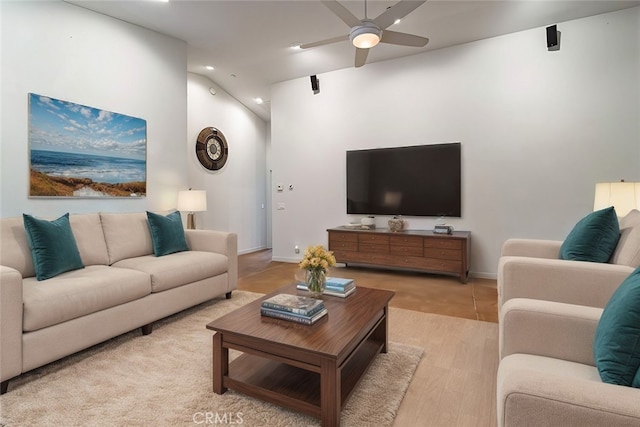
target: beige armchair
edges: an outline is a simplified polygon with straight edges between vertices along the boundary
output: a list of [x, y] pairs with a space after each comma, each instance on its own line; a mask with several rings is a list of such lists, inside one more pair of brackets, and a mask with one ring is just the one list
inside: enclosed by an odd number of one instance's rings
[[509, 239], [503, 245], [497, 273], [498, 301], [499, 311], [508, 300], [515, 298], [530, 298], [602, 308], [606, 305], [613, 293], [627, 276], [640, 264], [640, 211], [634, 210], [620, 220], [621, 235], [614, 253], [608, 263], [562, 260], [558, 258], [562, 241], [527, 239]]
[[600, 380], [593, 356], [593, 344], [595, 331], [603, 309], [541, 300], [514, 298], [504, 302], [500, 313], [499, 326], [501, 360], [499, 365], [497, 381], [497, 408], [498, 426], [640, 426], [640, 389], [604, 383]]

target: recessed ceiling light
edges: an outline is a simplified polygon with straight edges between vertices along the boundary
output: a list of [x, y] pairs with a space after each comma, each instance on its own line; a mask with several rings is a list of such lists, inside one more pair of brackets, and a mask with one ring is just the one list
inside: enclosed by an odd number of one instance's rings
[[213, 66], [209, 65], [205, 66], [206, 69], [212, 71], [216, 69]]
[[264, 102], [262, 98], [258, 97], [259, 98], [255, 98], [255, 102], [260, 105], [260, 104], [264, 104], [262, 103]]
[[394, 25], [397, 24], [401, 22], [401, 19], [397, 19], [394, 21]]

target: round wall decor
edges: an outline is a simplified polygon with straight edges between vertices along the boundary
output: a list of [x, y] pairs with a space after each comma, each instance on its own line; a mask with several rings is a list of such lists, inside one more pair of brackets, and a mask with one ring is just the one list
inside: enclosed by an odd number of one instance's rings
[[206, 169], [213, 170], [220, 170], [225, 164], [228, 157], [228, 145], [226, 139], [221, 131], [213, 127], [207, 127], [202, 129], [197, 138], [196, 145], [196, 154], [199, 161]]

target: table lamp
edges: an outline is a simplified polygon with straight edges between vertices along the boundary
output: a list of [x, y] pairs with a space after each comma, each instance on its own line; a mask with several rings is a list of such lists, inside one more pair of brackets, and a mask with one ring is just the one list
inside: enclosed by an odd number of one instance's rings
[[596, 183], [594, 203], [594, 211], [613, 206], [618, 217], [624, 217], [633, 209], [640, 209], [640, 182], [625, 182], [623, 180], [619, 182], [601, 183]]
[[195, 229], [194, 212], [207, 211], [207, 206], [206, 191], [202, 190], [194, 190], [190, 189], [188, 190], [179, 191], [178, 196], [177, 208], [180, 211], [188, 212], [187, 221], [187, 229]]

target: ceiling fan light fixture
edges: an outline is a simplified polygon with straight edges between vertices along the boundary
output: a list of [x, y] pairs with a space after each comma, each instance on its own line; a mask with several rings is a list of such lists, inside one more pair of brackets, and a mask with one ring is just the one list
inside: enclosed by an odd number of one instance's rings
[[357, 48], [371, 48], [375, 46], [380, 42], [382, 35], [382, 30], [372, 22], [368, 22], [364, 21], [362, 26], [357, 26], [352, 29], [350, 33], [350, 39], [353, 45]]

